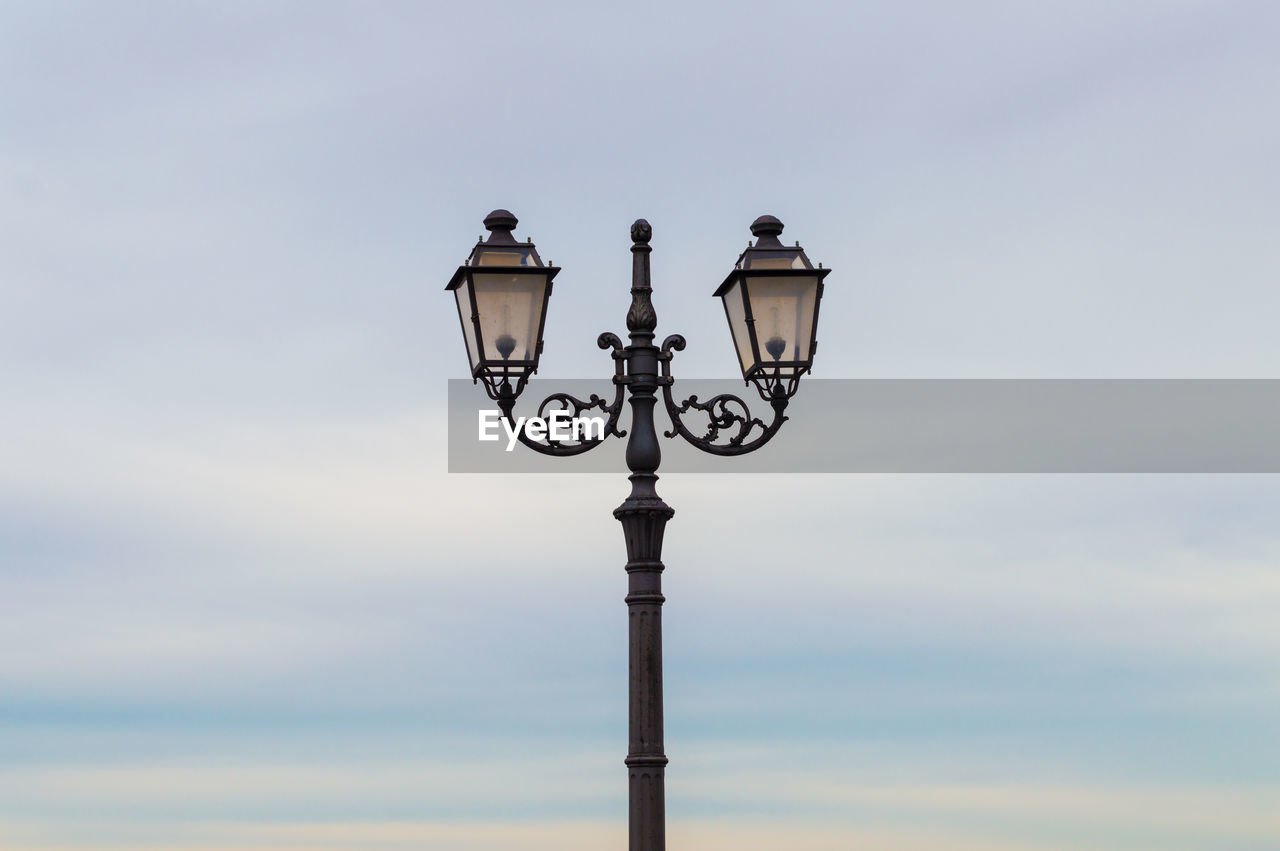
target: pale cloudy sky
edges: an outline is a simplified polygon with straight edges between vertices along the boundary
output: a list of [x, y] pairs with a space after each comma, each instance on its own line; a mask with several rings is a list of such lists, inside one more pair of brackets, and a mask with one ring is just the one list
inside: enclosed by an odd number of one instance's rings
[[[592, 850], [625, 842], [625, 579], [620, 531], [608, 513], [627, 491], [622, 476], [447, 476], [444, 452], [445, 379], [466, 373], [455, 313], [443, 287], [493, 207], [508, 206], [561, 273], [548, 322], [544, 376], [582, 378], [608, 371], [594, 337], [624, 325], [631, 220], [650, 219], [659, 332], [687, 334], [682, 375], [732, 378], [732, 348], [713, 291], [765, 211], [830, 268], [817, 373], [825, 377], [1280, 377], [1278, 10], [1267, 2], [559, 4], [6, 2], [0, 12], [0, 848]], [[660, 489], [677, 510], [665, 552], [670, 849], [1129, 849], [1247, 851], [1280, 846], [1279, 484], [1274, 477], [667, 476]]]

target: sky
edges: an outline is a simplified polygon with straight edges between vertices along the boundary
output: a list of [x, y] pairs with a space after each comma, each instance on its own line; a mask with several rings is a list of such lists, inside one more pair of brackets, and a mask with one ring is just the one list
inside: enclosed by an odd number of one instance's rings
[[[0, 849], [575, 851], [620, 846], [626, 834], [625, 550], [611, 511], [628, 491], [619, 475], [448, 475], [445, 388], [468, 368], [447, 283], [495, 207], [512, 209], [544, 258], [562, 266], [546, 325], [542, 378], [608, 376], [595, 336], [625, 330], [631, 221], [651, 221], [658, 332], [686, 335], [677, 376], [735, 380], [733, 348], [714, 291], [765, 212], [829, 268], [814, 375], [825, 378], [1279, 378], [1279, 8], [1267, 2], [541, 3], [9, 2], [0, 7], [0, 646]], [[667, 475], [658, 488], [675, 510], [664, 552], [668, 836], [670, 851], [1116, 849], [1248, 851], [1280, 847], [1280, 484], [1274, 476]]]

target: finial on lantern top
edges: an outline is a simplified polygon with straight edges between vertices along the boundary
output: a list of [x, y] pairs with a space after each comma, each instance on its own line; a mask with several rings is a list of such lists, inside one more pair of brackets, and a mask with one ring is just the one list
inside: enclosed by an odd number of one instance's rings
[[510, 211], [503, 209], [497, 209], [488, 214], [484, 220], [484, 226], [491, 231], [511, 231], [515, 229], [518, 224], [518, 220]]
[[771, 215], [762, 215], [753, 222], [750, 227], [752, 234], [758, 237], [767, 236], [778, 236], [782, 233], [784, 226], [780, 220]]
[[517, 227], [518, 220], [510, 211], [503, 209], [495, 209], [484, 218], [484, 227], [491, 232], [486, 242], [490, 244], [512, 244], [516, 242], [511, 232]]
[[751, 224], [750, 229], [753, 235], [757, 237], [756, 248], [784, 248], [778, 238], [784, 228], [783, 222], [771, 215], [762, 215]]
[[636, 220], [631, 227], [631, 236], [634, 242], [638, 244], [648, 244], [652, 236], [652, 229], [649, 223], [645, 219], [641, 218]]

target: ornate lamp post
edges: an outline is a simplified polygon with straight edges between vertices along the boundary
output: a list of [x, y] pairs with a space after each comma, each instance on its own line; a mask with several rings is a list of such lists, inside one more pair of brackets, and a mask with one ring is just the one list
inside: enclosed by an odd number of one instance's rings
[[[786, 420], [785, 409], [812, 363], [819, 306], [828, 269], [814, 268], [799, 243], [787, 248], [778, 240], [784, 225], [773, 216], [760, 216], [750, 228], [757, 241], [743, 252], [715, 295], [722, 298], [745, 380], [773, 410], [770, 422], [752, 416], [745, 400], [723, 393], [703, 402], [693, 395], [677, 404], [672, 393], [671, 359], [687, 345], [681, 335], [671, 335], [659, 346], [654, 345], [657, 317], [651, 301], [650, 262], [652, 228], [643, 218], [632, 224], [632, 302], [626, 318], [630, 342], [625, 348], [617, 335], [606, 332], [598, 337], [599, 348], [613, 350], [615, 394], [611, 403], [594, 395], [587, 402], [565, 393], [552, 394], [540, 403], [539, 416], [553, 406], [579, 414], [598, 407], [607, 416], [604, 437], [576, 441], [536, 440], [519, 430], [518, 439], [533, 451], [567, 457], [591, 450], [611, 436], [628, 437], [625, 456], [632, 490], [613, 514], [622, 523], [627, 552], [629, 628], [629, 814], [631, 851], [665, 851], [664, 771], [661, 628], [662, 541], [665, 525], [675, 512], [655, 492], [661, 452], [653, 415], [659, 389], [672, 426], [665, 437], [680, 436], [704, 452], [739, 456], [767, 444]], [[547, 304], [558, 267], [544, 267], [532, 243], [518, 243], [511, 234], [518, 222], [510, 212], [498, 209], [484, 219], [491, 236], [478, 244], [447, 286], [455, 295], [474, 382], [481, 382], [511, 424], [514, 404], [538, 366]], [[683, 420], [695, 411], [706, 417], [706, 432], [698, 437]], [[625, 394], [631, 403], [630, 435], [617, 427]]]

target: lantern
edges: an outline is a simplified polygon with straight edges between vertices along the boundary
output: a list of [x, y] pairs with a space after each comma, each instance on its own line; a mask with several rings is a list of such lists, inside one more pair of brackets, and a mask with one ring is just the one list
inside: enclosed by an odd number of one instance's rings
[[791, 396], [800, 377], [811, 368], [816, 342], [816, 329], [824, 279], [831, 269], [815, 269], [798, 243], [793, 247], [784, 246], [779, 238], [784, 225], [774, 216], [760, 216], [751, 226], [751, 232], [758, 239], [741, 254], [733, 270], [713, 295], [722, 298], [744, 379], [755, 383], [766, 397], [779, 392]]
[[532, 242], [520, 243], [511, 235], [519, 221], [507, 210], [495, 210], [483, 220], [490, 237], [476, 245], [466, 263], [458, 269], [445, 289], [454, 291], [473, 380], [483, 381], [489, 394], [496, 399], [504, 390], [518, 394], [529, 377], [536, 371], [542, 348], [542, 332], [553, 279], [560, 269], [544, 266]]

